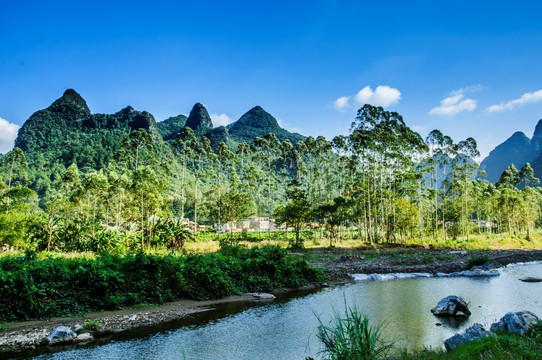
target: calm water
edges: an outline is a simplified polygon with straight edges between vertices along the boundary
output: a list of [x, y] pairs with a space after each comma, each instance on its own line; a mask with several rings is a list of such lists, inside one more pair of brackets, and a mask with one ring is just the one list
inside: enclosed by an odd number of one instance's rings
[[[501, 276], [488, 278], [416, 278], [381, 281], [364, 281], [326, 289], [303, 296], [297, 294], [285, 296], [270, 303], [232, 304], [196, 316], [173, 328], [162, 327], [122, 336], [132, 339], [114, 338], [105, 343], [76, 348], [67, 348], [60, 352], [38, 355], [37, 359], [203, 359], [303, 359], [308, 356], [314, 356], [320, 348], [315, 335], [318, 323], [314, 313], [321, 315], [326, 323], [334, 308], [340, 311], [344, 308], [344, 298], [350, 304], [354, 303], [375, 323], [384, 323], [384, 338], [395, 341], [398, 348], [426, 347], [441, 348], [443, 340], [477, 322], [488, 326], [509, 311], [530, 310], [542, 317], [542, 283], [524, 283], [517, 279], [528, 276], [542, 277], [542, 263], [509, 266], [501, 271]], [[451, 294], [463, 296], [469, 303], [472, 314], [468, 320], [461, 324], [447, 323], [433, 316], [430, 310], [440, 299]], [[435, 326], [440, 321], [444, 326]]]

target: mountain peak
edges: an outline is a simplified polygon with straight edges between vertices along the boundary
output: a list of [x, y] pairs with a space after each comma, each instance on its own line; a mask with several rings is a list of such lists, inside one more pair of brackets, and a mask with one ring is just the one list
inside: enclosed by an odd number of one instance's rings
[[242, 126], [247, 126], [260, 129], [272, 130], [281, 128], [280, 127], [277, 120], [260, 106], [255, 106], [243, 115], [237, 122], [233, 124], [232, 128]]
[[213, 129], [212, 121], [207, 110], [204, 105], [198, 102], [193, 107], [188, 117], [186, 122], [186, 126], [190, 127], [195, 133], [198, 137], [204, 135], [208, 132]]
[[67, 89], [62, 96], [54, 102], [50, 107], [51, 110], [56, 111], [62, 111], [66, 108], [70, 108], [77, 111], [77, 112], [81, 112], [86, 114], [90, 114], [90, 110], [86, 102], [75, 90], [71, 89]]
[[252, 142], [255, 137], [262, 137], [270, 133], [275, 134], [280, 141], [287, 139], [289, 139], [292, 144], [304, 139], [302, 135], [295, 133], [291, 133], [280, 127], [277, 120], [260, 106], [255, 106], [244, 114], [239, 120], [227, 126], [231, 138], [238, 141]]

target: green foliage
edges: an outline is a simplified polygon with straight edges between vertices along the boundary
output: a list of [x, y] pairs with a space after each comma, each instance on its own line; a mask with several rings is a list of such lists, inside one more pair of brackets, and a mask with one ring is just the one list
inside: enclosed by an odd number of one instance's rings
[[295, 241], [291, 246], [298, 247], [303, 247], [303, 242], [300, 233], [303, 226], [311, 219], [312, 213], [312, 209], [305, 192], [301, 188], [300, 183], [295, 180], [289, 184], [287, 192], [287, 197], [289, 201], [286, 205], [280, 207], [276, 210], [275, 214], [277, 218], [276, 220], [278, 224], [285, 224], [294, 228], [295, 236]]
[[347, 306], [345, 299], [345, 312], [343, 317], [334, 309], [333, 319], [329, 326], [324, 324], [318, 315], [317, 317], [319, 322], [317, 337], [323, 345], [323, 349], [319, 353], [323, 359], [334, 360], [367, 360], [385, 358], [392, 348], [392, 344], [384, 342], [381, 337], [381, 326], [375, 326], [370, 324], [368, 318], [359, 312], [356, 306]]
[[453, 360], [476, 359], [513, 360], [532, 360], [539, 359], [542, 352], [542, 321], [533, 326], [525, 335], [519, 335], [507, 333], [500, 333], [495, 336], [491, 336], [469, 342], [460, 346], [449, 352], [443, 351], [423, 351], [412, 354], [403, 354], [402, 359], [407, 360], [438, 360], [442, 359]]
[[158, 131], [165, 141], [170, 141], [175, 140], [176, 135], [180, 132], [185, 125], [188, 118], [184, 115], [178, 115], [169, 118], [157, 123], [157, 127]]
[[243, 115], [238, 121], [227, 126], [230, 135], [235, 141], [251, 143], [257, 137], [263, 138], [266, 134], [273, 133], [281, 142], [287, 139], [293, 144], [294, 144], [305, 139], [305, 137], [296, 133], [291, 133], [280, 127], [276, 119], [259, 106], [256, 106]]
[[95, 331], [98, 329], [100, 324], [99, 323], [96, 319], [95, 321], [89, 321], [85, 322], [82, 326], [84, 330]]
[[23, 256], [3, 256], [0, 260], [0, 306], [3, 310], [0, 315], [0, 321], [17, 321], [79, 314], [90, 311], [111, 310], [142, 303], [161, 303], [183, 298], [199, 299], [215, 299], [251, 291], [268, 291], [283, 287], [295, 287], [320, 279], [320, 273], [312, 269], [302, 260], [287, 257], [285, 251], [277, 247], [265, 247], [248, 250], [240, 247], [228, 247], [215, 254], [180, 256], [168, 255], [162, 256], [148, 255], [141, 252], [124, 255], [101, 254], [95, 258], [57, 256], [43, 253], [38, 256], [31, 250]]
[[478, 255], [470, 258], [469, 259], [467, 262], [466, 267], [469, 269], [475, 266], [480, 266], [488, 262], [489, 262], [489, 257], [486, 255]]

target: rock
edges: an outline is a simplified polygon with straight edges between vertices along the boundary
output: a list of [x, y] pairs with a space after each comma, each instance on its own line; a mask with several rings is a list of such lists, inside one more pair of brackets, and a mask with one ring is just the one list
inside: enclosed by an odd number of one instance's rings
[[89, 333], [84, 333], [80, 334], [72, 341], [77, 343], [93, 341], [94, 339], [94, 337]]
[[449, 251], [448, 254], [454, 255], [456, 254], [461, 255], [463, 256], [468, 255], [468, 251]]
[[526, 277], [528, 278], [523, 278], [519, 279], [520, 281], [527, 282], [542, 282], [542, 278]]
[[249, 294], [256, 298], [262, 300], [270, 300], [275, 299], [275, 296], [271, 294], [267, 293], [255, 292], [256, 293], [251, 293]]
[[432, 313], [437, 316], [454, 316], [461, 315], [457, 313], [461, 313], [469, 317], [471, 313], [465, 300], [459, 296], [451, 295], [440, 300], [437, 305], [433, 308], [431, 310]]
[[77, 335], [70, 329], [67, 327], [63, 326], [59, 326], [49, 334], [47, 338], [49, 345], [53, 345], [65, 343], [70, 342], [74, 339], [75, 339]]
[[507, 313], [501, 318], [499, 322], [493, 323], [490, 328], [491, 331], [503, 331], [522, 335], [529, 330], [531, 326], [537, 323], [539, 319], [535, 314], [529, 311], [521, 311], [517, 312], [511, 312]]
[[485, 264], [474, 266], [470, 269], [472, 270], [477, 271], [489, 271], [494, 270], [496, 269], [493, 265], [488, 262], [483, 263]]
[[453, 350], [460, 345], [464, 344], [470, 341], [491, 335], [481, 324], [476, 323], [461, 334], [456, 334], [449, 338], [444, 341], [444, 345], [447, 351]]
[[82, 325], [78, 324], [76, 324], [73, 331], [77, 334], [82, 333], [80, 332], [84, 330], [84, 329]]

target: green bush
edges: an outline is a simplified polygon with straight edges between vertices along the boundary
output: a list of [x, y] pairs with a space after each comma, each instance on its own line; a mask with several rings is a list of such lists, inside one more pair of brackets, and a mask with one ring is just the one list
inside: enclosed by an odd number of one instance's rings
[[469, 260], [468, 260], [466, 265], [468, 269], [470, 269], [475, 266], [479, 266], [489, 262], [489, 257], [486, 255], [479, 255], [471, 257]]
[[73, 257], [42, 253], [38, 256], [32, 250], [21, 256], [3, 256], [0, 261], [0, 321], [15, 321], [72, 315], [101, 310], [111, 310], [143, 303], [156, 304], [186, 298], [201, 300], [222, 298], [230, 295], [256, 291], [267, 291], [283, 287], [295, 287], [319, 280], [322, 273], [311, 268], [302, 260], [289, 258], [284, 250], [271, 246], [252, 249], [226, 246], [215, 254], [179, 256], [169, 255], [150, 255], [142, 252], [119, 255], [105, 253], [93, 258], [81, 256]]

